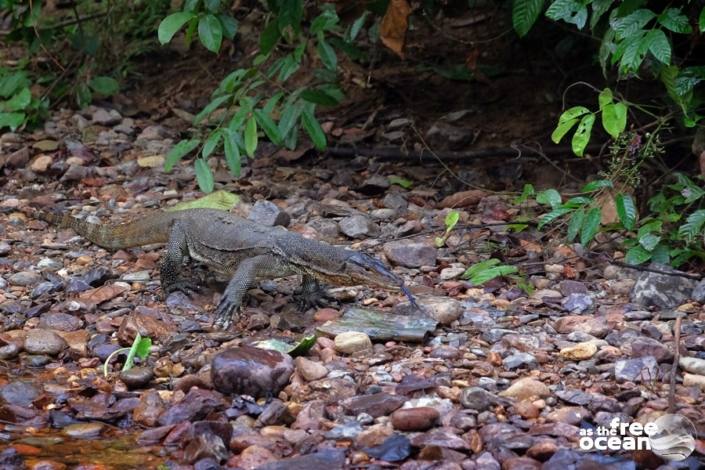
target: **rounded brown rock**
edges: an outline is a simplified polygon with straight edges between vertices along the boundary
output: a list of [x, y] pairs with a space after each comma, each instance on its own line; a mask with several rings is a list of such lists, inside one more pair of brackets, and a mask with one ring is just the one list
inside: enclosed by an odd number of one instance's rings
[[429, 429], [434, 426], [439, 418], [439, 413], [436, 409], [429, 407], [419, 407], [415, 408], [405, 408], [396, 410], [391, 416], [392, 425], [396, 430], [403, 431], [424, 431]]

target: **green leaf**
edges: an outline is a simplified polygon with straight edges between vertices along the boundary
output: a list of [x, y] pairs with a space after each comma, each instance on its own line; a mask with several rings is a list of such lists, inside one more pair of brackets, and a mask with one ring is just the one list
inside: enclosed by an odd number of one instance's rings
[[633, 198], [629, 195], [619, 193], [615, 198], [616, 210], [621, 223], [625, 229], [630, 231], [634, 229], [636, 223], [637, 213], [636, 207]]
[[592, 208], [587, 214], [580, 233], [580, 241], [581, 245], [586, 246], [594, 237], [598, 232], [600, 226], [601, 214], [601, 210], [598, 208]]
[[652, 253], [646, 251], [643, 247], [639, 246], [635, 246], [627, 251], [625, 258], [625, 263], [632, 265], [639, 265], [647, 261], [652, 258]]
[[324, 91], [320, 89], [306, 89], [300, 94], [301, 98], [309, 102], [326, 106], [333, 106], [337, 105], [340, 101], [336, 97], [332, 96]]
[[230, 172], [235, 178], [239, 178], [241, 174], [241, 157], [239, 144], [235, 132], [226, 128], [224, 138], [224, 144], [225, 158]]
[[659, 243], [651, 252], [651, 260], [654, 262], [664, 264], [671, 264], [670, 259], [670, 251], [667, 245], [663, 243]]
[[314, 116], [312, 112], [307, 109], [302, 111], [301, 120], [303, 126], [316, 148], [321, 151], [325, 149], [327, 144], [326, 137], [319, 123]]
[[19, 111], [23, 110], [28, 107], [31, 102], [32, 97], [31, 92], [29, 88], [24, 88], [16, 94], [9, 100], [5, 102], [0, 104], [0, 109], [10, 112], [15, 111]]
[[591, 197], [581, 196], [576, 196], [578, 197], [573, 197], [564, 203], [561, 207], [572, 208], [578, 208], [584, 206], [593, 202], [593, 200]]
[[316, 344], [316, 335], [311, 335], [303, 338], [298, 342], [293, 345], [278, 339], [271, 339], [253, 342], [256, 347], [264, 349], [275, 350], [292, 356], [293, 357], [304, 355]]
[[686, 15], [682, 12], [680, 8], [667, 8], [660, 16], [659, 14], [657, 21], [667, 29], [676, 33], [687, 34], [692, 33], [692, 28]]
[[481, 285], [497, 277], [506, 276], [518, 272], [518, 270], [515, 266], [503, 265], [499, 265], [500, 260], [494, 258], [478, 263], [468, 268], [462, 276], [462, 277], [469, 280], [474, 286]]
[[206, 48], [212, 52], [217, 53], [219, 50], [222, 42], [223, 34], [222, 26], [217, 17], [212, 14], [207, 14], [200, 18], [198, 25], [198, 32], [200, 41]]
[[621, 102], [606, 105], [602, 110], [602, 123], [603, 127], [606, 131], [613, 139], [617, 139], [624, 131], [626, 127], [627, 113], [627, 106]]
[[613, 101], [613, 94], [610, 88], [606, 88], [602, 90], [598, 97], [599, 107], [600, 111], [601, 110], [607, 105], [612, 103]]
[[[123, 372], [131, 369], [134, 365], [134, 358], [136, 356], [143, 360], [148, 357], [152, 343], [150, 338], [144, 338], [138, 333], [137, 333], [129, 350], [124, 364], [122, 370]], [[109, 361], [106, 361], [106, 367], [107, 365]]]
[[467, 279], [477, 274], [478, 273], [491, 268], [501, 263], [499, 259], [494, 258], [490, 258], [481, 262], [476, 263], [469, 267], [461, 276], [462, 278]]
[[0, 97], [5, 98], [15, 95], [17, 91], [25, 87], [29, 87], [31, 83], [24, 71], [19, 72], [15, 72], [0, 78]]
[[592, 0], [591, 5], [593, 12], [590, 21], [590, 28], [594, 30], [601, 17], [607, 12], [612, 5], [613, 0]]
[[90, 80], [89, 85], [93, 90], [100, 94], [105, 96], [109, 96], [113, 95], [119, 91], [119, 85], [118, 81], [113, 78], [105, 76], [97, 76]]
[[90, 88], [84, 83], [80, 83], [76, 88], [76, 96], [78, 107], [82, 108], [88, 105], [92, 100], [92, 94]]
[[268, 55], [272, 50], [277, 43], [280, 37], [280, 32], [278, 28], [277, 21], [271, 20], [265, 28], [260, 35], [260, 52], [264, 55]]
[[539, 192], [536, 197], [536, 200], [539, 204], [548, 205], [552, 208], [556, 208], [561, 205], [562, 199], [560, 193], [556, 190], [552, 188]]
[[201, 191], [205, 193], [209, 193], [213, 191], [214, 187], [214, 178], [211, 170], [206, 160], [202, 158], [197, 158], [194, 163], [195, 170], [197, 182]]
[[274, 111], [274, 110], [278, 103], [284, 95], [284, 91], [279, 91], [270, 97], [265, 104], [262, 109], [266, 113], [271, 115]]
[[666, 65], [670, 65], [672, 51], [670, 43], [665, 33], [659, 29], [650, 30], [647, 34], [644, 40], [648, 42], [648, 50], [657, 60]]
[[410, 189], [413, 185], [412, 181], [409, 180], [395, 175], [392, 175], [387, 178], [390, 184], [399, 186], [405, 189]]
[[253, 157], [255, 151], [258, 145], [257, 124], [255, 117], [251, 117], [247, 120], [244, 137], [245, 150], [248, 157]]
[[171, 41], [176, 32], [182, 28], [184, 24], [196, 16], [193, 12], [178, 12], [170, 15], [160, 22], [158, 29], [158, 41], [163, 45]]
[[236, 19], [229, 15], [224, 14], [220, 14], [217, 16], [222, 26], [223, 36], [230, 40], [233, 40], [237, 32], [238, 27], [238, 23]]
[[540, 217], [539, 223], [537, 227], [540, 230], [546, 225], [563, 216], [575, 210], [571, 208], [559, 207], [554, 209], [550, 212]]
[[222, 136], [222, 130], [217, 130], [212, 132], [205, 142], [202, 149], [201, 154], [202, 158], [206, 159], [210, 156], [220, 143]]
[[451, 211], [446, 215], [444, 223], [445, 221], [446, 231], [450, 231], [455, 227], [458, 222], [460, 217], [460, 213], [457, 211]]
[[705, 223], [705, 209], [701, 209], [692, 213], [687, 217], [686, 222], [679, 227], [678, 232], [678, 236], [690, 242], [698, 236], [702, 234]]
[[137, 344], [136, 351], [135, 355], [143, 360], [147, 358], [149, 354], [151, 347], [152, 343], [151, 338], [147, 337], [141, 339]]
[[563, 122], [558, 124], [556, 128], [551, 135], [551, 140], [557, 145], [561, 140], [570, 130], [578, 121], [578, 118], [576, 118], [571, 120]]
[[651, 234], [646, 234], [638, 239], [638, 243], [647, 251], [651, 252], [658, 244], [661, 240], [661, 237], [650, 233]]
[[223, 190], [219, 190], [194, 200], [181, 202], [164, 210], [168, 212], [191, 209], [213, 209], [225, 211], [229, 211], [240, 202], [240, 197], [237, 195]]
[[193, 121], [194, 125], [199, 123], [208, 116], [227, 100], [232, 99], [232, 95], [228, 95], [220, 96], [214, 99], [207, 105], [194, 117]]
[[287, 136], [294, 127], [299, 117], [303, 110], [303, 104], [299, 101], [294, 104], [287, 103], [284, 107], [281, 117], [278, 124], [279, 134], [284, 137]]
[[524, 184], [523, 190], [520, 196], [513, 200], [513, 204], [517, 205], [522, 204], [527, 201], [529, 197], [535, 196], [535, 190], [532, 184]]
[[579, 232], [584, 222], [585, 216], [585, 212], [582, 208], [577, 210], [571, 215], [567, 231], [566, 238], [568, 242], [572, 242], [575, 238]]
[[559, 124], [569, 121], [582, 116], [586, 114], [590, 113], [590, 110], [585, 107], [581, 106], [576, 106], [570, 108], [563, 112], [559, 118]]
[[539, 16], [543, 7], [544, 0], [514, 0], [512, 8], [512, 20], [513, 26], [518, 35], [521, 37], [525, 36], [529, 31]]
[[26, 117], [25, 113], [18, 112], [14, 112], [10, 113], [0, 112], [0, 129], [7, 127], [14, 132], [18, 128], [24, 123]]
[[363, 14], [354, 21], [351, 27], [347, 38], [350, 42], [355, 40], [362, 28], [370, 12], [366, 10]]
[[652, 11], [648, 9], [639, 9], [625, 16], [612, 19], [610, 23], [611, 27], [615, 30], [617, 39], [622, 40], [632, 36], [645, 27], [650, 21], [656, 17], [656, 14]]
[[656, 232], [661, 232], [663, 222], [660, 220], [653, 220], [647, 223], [646, 223], [640, 227], [637, 233], [637, 238], [640, 238], [644, 236], [649, 233]]
[[175, 145], [166, 155], [164, 169], [167, 172], [171, 171], [176, 163], [182, 159], [186, 155], [193, 151], [202, 141], [199, 139], [193, 139], [189, 140], [185, 139]]
[[260, 128], [262, 128], [269, 139], [273, 143], [278, 146], [281, 145], [282, 140], [282, 136], [279, 132], [277, 125], [272, 119], [268, 113], [260, 109], [256, 109], [258, 110], [254, 110], [254, 115]]
[[587, 7], [579, 1], [573, 0], [555, 0], [548, 8], [545, 14], [547, 17], [555, 21], [562, 20], [568, 23], [575, 24], [580, 30], [584, 27], [587, 21], [588, 14]]
[[699, 30], [701, 33], [705, 32], [705, 8], [704, 6], [700, 13], [699, 18], [698, 25], [699, 23]]
[[581, 120], [572, 139], [571, 144], [573, 152], [578, 156], [583, 156], [584, 151], [589, 141], [591, 132], [595, 119], [595, 115], [591, 113], [584, 116]]
[[318, 38], [317, 52], [323, 64], [327, 69], [332, 70], [336, 70], [337, 66], [337, 56], [334, 50], [322, 36]]
[[323, 11], [320, 15], [313, 20], [310, 27], [310, 32], [315, 35], [333, 29], [339, 20], [338, 16], [334, 10], [328, 9]]
[[588, 193], [597, 191], [604, 188], [612, 188], [613, 184], [611, 180], [605, 179], [602, 179], [591, 181], [582, 187], [580, 192], [584, 193]]
[[623, 44], [624, 49], [620, 61], [619, 69], [622, 74], [637, 72], [641, 65], [649, 49], [650, 42], [646, 38], [646, 34], [642, 31], [624, 41]]

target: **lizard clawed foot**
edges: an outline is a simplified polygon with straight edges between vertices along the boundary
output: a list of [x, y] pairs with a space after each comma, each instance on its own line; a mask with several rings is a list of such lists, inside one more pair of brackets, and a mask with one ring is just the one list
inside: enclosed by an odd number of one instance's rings
[[294, 300], [297, 306], [301, 311], [305, 311], [311, 308], [317, 307], [321, 308], [325, 307], [329, 307], [331, 304], [325, 297], [323, 294], [323, 289], [318, 291], [310, 292], [299, 292], [294, 295]]
[[227, 300], [225, 295], [215, 311], [215, 316], [214, 327], [218, 329], [225, 330], [229, 329], [233, 322], [233, 318], [236, 311], [236, 307], [234, 303]]
[[187, 281], [177, 281], [163, 288], [164, 290], [165, 297], [174, 292], [181, 292], [187, 296], [192, 297], [202, 291], [202, 288], [199, 286]]

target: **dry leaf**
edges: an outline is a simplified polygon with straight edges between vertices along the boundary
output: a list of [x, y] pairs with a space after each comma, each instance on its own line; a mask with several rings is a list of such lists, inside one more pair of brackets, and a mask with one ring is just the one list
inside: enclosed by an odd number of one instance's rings
[[477, 205], [481, 199], [485, 197], [488, 194], [481, 190], [467, 190], [469, 191], [458, 192], [446, 197], [440, 202], [439, 207], [444, 208], [462, 208]]
[[619, 221], [619, 217], [617, 213], [616, 205], [613, 194], [609, 191], [605, 191], [597, 196], [596, 201], [601, 210], [601, 224], [606, 225], [616, 223]]
[[408, 17], [411, 11], [411, 8], [406, 0], [391, 0], [389, 4], [380, 26], [380, 37], [384, 45], [396, 53], [400, 58], [404, 59], [403, 49], [408, 23]]

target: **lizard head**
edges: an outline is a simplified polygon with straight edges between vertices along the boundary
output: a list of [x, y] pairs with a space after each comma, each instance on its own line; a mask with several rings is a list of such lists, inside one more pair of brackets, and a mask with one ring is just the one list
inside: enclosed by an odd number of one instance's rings
[[408, 298], [412, 305], [418, 308], [415, 299], [404, 283], [403, 279], [395, 274], [383, 263], [379, 260], [363, 253], [357, 252], [352, 252], [345, 262], [344, 267], [344, 274], [349, 277], [353, 284], [372, 284], [390, 290], [401, 291]]

